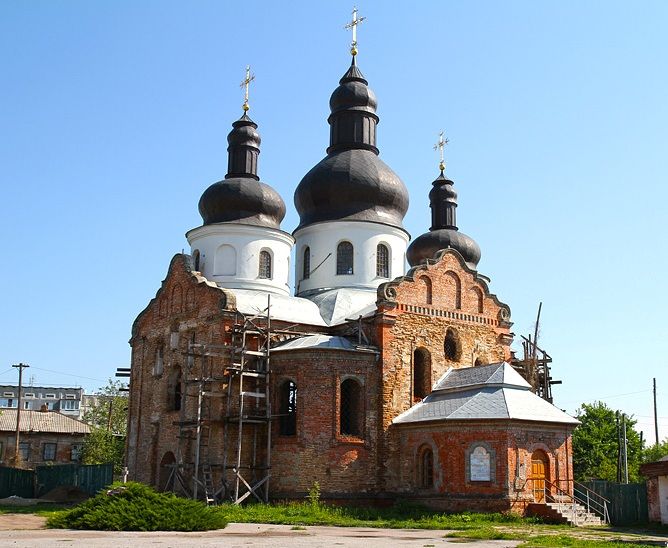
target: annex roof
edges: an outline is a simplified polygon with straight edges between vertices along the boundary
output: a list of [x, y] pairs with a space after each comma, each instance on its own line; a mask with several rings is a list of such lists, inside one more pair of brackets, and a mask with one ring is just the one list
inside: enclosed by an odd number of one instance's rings
[[530, 391], [530, 385], [508, 364], [504, 362], [489, 365], [448, 370], [434, 386], [431, 393], [425, 399], [394, 419], [393, 424], [404, 424], [434, 421], [469, 420], [516, 420], [577, 425], [578, 421]]
[[[21, 410], [20, 417], [20, 431], [30, 433], [89, 434], [91, 430], [90, 426], [82, 422], [62, 414], [55, 412], [46, 412], [27, 410]], [[15, 409], [3, 409], [0, 415], [0, 431], [15, 431], [17, 410]]]
[[310, 349], [315, 348], [319, 349], [332, 350], [357, 351], [373, 351], [374, 349], [367, 347], [360, 348], [344, 337], [319, 334], [309, 335], [287, 341], [272, 349], [272, 353], [291, 350]]

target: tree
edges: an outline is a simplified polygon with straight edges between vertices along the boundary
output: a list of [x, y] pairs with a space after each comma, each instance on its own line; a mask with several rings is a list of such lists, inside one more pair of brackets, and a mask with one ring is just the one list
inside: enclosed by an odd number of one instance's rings
[[[621, 434], [618, 435], [618, 424], [621, 432], [621, 412], [612, 409], [602, 402], [596, 402], [592, 404], [582, 404], [576, 415], [581, 424], [575, 429], [572, 437], [574, 474], [577, 481], [585, 481], [591, 479], [601, 479], [616, 482], [617, 478], [618, 461], [620, 440]], [[642, 454], [642, 445], [639, 433], [635, 429], [636, 421], [631, 417], [626, 417], [627, 456], [629, 479], [630, 483], [640, 481], [639, 470]]]
[[660, 444], [656, 445], [652, 445], [644, 449], [642, 459], [643, 463], [654, 462], [668, 456], [668, 438], [666, 438]]
[[85, 413], [83, 418], [92, 428], [91, 434], [87, 437], [83, 447], [82, 462], [86, 464], [101, 464], [110, 462], [114, 464], [114, 473], [121, 473], [124, 461], [125, 441], [127, 431], [128, 405], [127, 393], [121, 390], [126, 387], [122, 382], [109, 379], [108, 384], [100, 389], [99, 394], [95, 395], [94, 402]]

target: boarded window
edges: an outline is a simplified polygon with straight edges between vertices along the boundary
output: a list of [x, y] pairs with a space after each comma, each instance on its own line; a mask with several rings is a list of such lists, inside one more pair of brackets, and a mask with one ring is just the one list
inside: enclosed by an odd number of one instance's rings
[[55, 460], [56, 456], [56, 443], [43, 443], [43, 461], [51, 461]]
[[376, 274], [378, 277], [389, 278], [389, 250], [387, 246], [383, 244], [377, 244], [376, 265]]
[[311, 269], [310, 264], [310, 248], [306, 247], [304, 250], [303, 259], [303, 279], [310, 279], [310, 273]]
[[446, 359], [453, 361], [459, 361], [460, 355], [460, 345], [458, 336], [455, 330], [449, 328], [446, 333], [446, 336], [444, 342], [444, 355]]
[[347, 379], [341, 383], [340, 392], [340, 434], [362, 437], [362, 413], [363, 407], [361, 386], [359, 382], [353, 379]]
[[413, 394], [414, 398], [422, 399], [429, 394], [431, 386], [431, 357], [429, 351], [423, 348], [419, 348], [414, 351], [413, 360]]
[[272, 258], [270, 253], [265, 250], [261, 250], [259, 256], [259, 273], [258, 277], [262, 279], [272, 279]]
[[231, 276], [236, 275], [236, 266], [237, 254], [235, 248], [229, 245], [225, 244], [219, 247], [216, 251], [214, 261], [214, 274], [216, 275]]
[[337, 275], [353, 275], [353, 245], [349, 242], [345, 241], [338, 244], [337, 249]]
[[418, 479], [419, 488], [426, 489], [432, 488], [434, 483], [434, 465], [433, 452], [430, 447], [424, 446], [418, 453], [417, 471]]
[[484, 446], [477, 446], [470, 454], [469, 458], [470, 460], [470, 481], [491, 481], [491, 462], [490, 453]]
[[280, 392], [280, 410], [279, 431], [281, 436], [292, 436], [296, 435], [297, 403], [297, 386], [295, 382], [291, 380], [287, 380], [281, 385]]

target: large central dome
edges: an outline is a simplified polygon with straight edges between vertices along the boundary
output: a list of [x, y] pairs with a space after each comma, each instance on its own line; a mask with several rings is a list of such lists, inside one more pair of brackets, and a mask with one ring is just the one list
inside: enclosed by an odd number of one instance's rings
[[376, 126], [379, 120], [375, 112], [377, 102], [374, 94], [356, 65], [353, 57], [353, 63], [330, 98], [330, 114], [328, 121], [331, 127], [328, 155], [306, 174], [297, 187], [294, 198], [296, 208], [300, 216], [300, 224], [297, 230], [311, 224], [328, 221], [362, 221], [382, 223], [400, 228], [408, 207], [409, 199], [407, 190], [403, 182], [378, 156], [376, 145]]

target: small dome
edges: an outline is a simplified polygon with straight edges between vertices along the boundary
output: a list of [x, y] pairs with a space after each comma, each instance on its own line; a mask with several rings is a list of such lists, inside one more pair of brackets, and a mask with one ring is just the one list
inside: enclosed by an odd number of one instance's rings
[[353, 220], [377, 222], [402, 228], [402, 221], [408, 208], [409, 198], [407, 189], [399, 177], [374, 152], [363, 149], [352, 149], [330, 154], [309, 171], [298, 185], [295, 194], [295, 205], [300, 217], [300, 227], [318, 222], [338, 220]]
[[233, 124], [233, 128], [228, 137], [228, 172], [224, 180], [215, 183], [205, 190], [199, 201], [199, 210], [204, 225], [227, 222], [279, 228], [286, 212], [285, 204], [279, 194], [268, 185], [260, 181], [257, 172], [257, 163], [261, 139], [255, 123], [245, 114]]
[[331, 113], [335, 113], [339, 111], [348, 109], [363, 110], [374, 114], [377, 107], [377, 100], [374, 92], [365, 84], [357, 80], [346, 80], [335, 89], [330, 98], [330, 107]]
[[433, 259], [436, 253], [440, 250], [449, 248], [454, 249], [460, 253], [469, 267], [475, 269], [481, 257], [481, 251], [479, 246], [472, 238], [467, 235], [462, 233], [455, 229], [449, 229], [445, 228], [431, 231], [423, 234], [414, 240], [407, 249], [407, 260], [412, 267], [425, 262], [429, 259]]
[[206, 189], [199, 201], [199, 210], [204, 225], [228, 222], [275, 228], [279, 228], [286, 212], [285, 204], [279, 194], [269, 185], [251, 178], [232, 178], [217, 182]]

